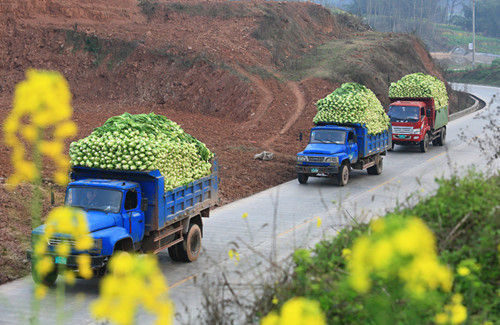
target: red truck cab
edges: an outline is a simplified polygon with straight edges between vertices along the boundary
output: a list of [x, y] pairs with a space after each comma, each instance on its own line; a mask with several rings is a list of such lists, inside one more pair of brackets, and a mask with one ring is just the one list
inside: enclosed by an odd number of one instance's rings
[[435, 110], [434, 98], [391, 98], [391, 103], [387, 109], [387, 113], [390, 118], [392, 127], [392, 139], [393, 145], [419, 145], [422, 152], [427, 152], [430, 141], [435, 145], [443, 145], [446, 134], [446, 125], [448, 121], [448, 107]]

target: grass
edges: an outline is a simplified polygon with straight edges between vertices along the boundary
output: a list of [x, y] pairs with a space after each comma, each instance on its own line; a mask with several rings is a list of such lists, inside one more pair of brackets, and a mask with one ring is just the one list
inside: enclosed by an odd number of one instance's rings
[[112, 70], [126, 60], [133, 52], [138, 45], [138, 43], [134, 41], [127, 41], [116, 39], [103, 39], [96, 35], [78, 31], [75, 29], [65, 31], [65, 46], [72, 47], [72, 51], [74, 52], [82, 50], [90, 54], [94, 59], [93, 63], [96, 68], [107, 59], [108, 59], [107, 65], [108, 69]]
[[446, 71], [446, 78], [450, 81], [458, 82], [463, 83], [468, 83], [485, 85], [489, 85], [493, 86], [500, 87], [500, 59], [495, 59], [491, 65], [479, 65], [474, 68], [472, 68], [461, 70], [450, 70]]
[[[441, 35], [444, 39], [446, 45], [451, 48], [461, 47], [464, 48], [468, 48], [469, 43], [472, 43], [472, 33], [462, 30], [458, 27], [452, 25], [438, 24], [437, 27]], [[476, 51], [481, 52], [490, 53], [500, 55], [500, 39], [491, 37], [487, 37], [477, 34], [476, 35]]]
[[[468, 277], [455, 276], [453, 291], [462, 294], [468, 311], [468, 323], [480, 324], [487, 320], [497, 324], [500, 320], [498, 311], [500, 307], [497, 295], [498, 280], [500, 276], [498, 249], [497, 245], [500, 239], [500, 219], [498, 218], [500, 197], [500, 177], [496, 175], [489, 177], [473, 171], [463, 178], [455, 177], [437, 180], [440, 186], [435, 195], [422, 201], [413, 207], [399, 209], [393, 213], [406, 217], [419, 216], [435, 234], [441, 260], [454, 270], [461, 266], [468, 266], [474, 272]], [[342, 230], [336, 237], [321, 241], [310, 254], [304, 250], [297, 250], [294, 255], [294, 272], [290, 279], [283, 282], [274, 284], [266, 290], [256, 305], [260, 308], [258, 312], [261, 316], [279, 308], [282, 303], [295, 296], [301, 296], [318, 301], [326, 315], [329, 324], [348, 323], [363, 323], [373, 321], [360, 298], [344, 287], [347, 274], [345, 259], [342, 255], [343, 248], [351, 248], [355, 239], [367, 232], [367, 225], [357, 224], [351, 228]], [[433, 323], [434, 313], [423, 310], [417, 315], [422, 323]], [[405, 313], [404, 307], [407, 302], [399, 301], [392, 307], [395, 313]], [[276, 305], [271, 302], [276, 297], [280, 303]], [[480, 265], [477, 270], [474, 265]]]

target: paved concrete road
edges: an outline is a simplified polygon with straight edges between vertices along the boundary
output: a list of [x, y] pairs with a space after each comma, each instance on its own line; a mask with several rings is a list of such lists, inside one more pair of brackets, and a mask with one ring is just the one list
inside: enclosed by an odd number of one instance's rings
[[[448, 128], [446, 145], [442, 147], [431, 147], [427, 153], [420, 153], [417, 148], [398, 147], [384, 159], [384, 173], [378, 176], [369, 175], [364, 171], [353, 171], [348, 185], [343, 188], [337, 187], [332, 179], [313, 178], [305, 185], [300, 185], [294, 180], [214, 210], [210, 218], [205, 220], [202, 257], [193, 264], [172, 263], [166, 252], [159, 255], [161, 267], [171, 286], [170, 294], [175, 303], [178, 314], [176, 320], [180, 323], [199, 323], [195, 320], [201, 313], [200, 308], [202, 300], [201, 285], [214, 294], [220, 288], [213, 283], [220, 281], [223, 273], [240, 298], [225, 297], [239, 302], [251, 297], [253, 288], [248, 283], [256, 284], [269, 276], [268, 268], [271, 258], [281, 263], [295, 248], [311, 246], [324, 236], [334, 235], [339, 228], [349, 224], [352, 220], [365, 221], [399, 204], [410, 204], [435, 190], [434, 178], [452, 173], [463, 174], [469, 165], [482, 169], [499, 169], [498, 161], [488, 166], [477, 145], [477, 140], [485, 138], [485, 117], [499, 117], [500, 88], [456, 84], [455, 89], [464, 89], [489, 103], [485, 109], [450, 122]], [[0, 324], [28, 324], [32, 286], [31, 278], [28, 277], [0, 286]], [[98, 294], [98, 280], [78, 281], [74, 287], [68, 289], [64, 311], [66, 324], [93, 324], [88, 312], [88, 305]], [[56, 317], [55, 296], [50, 294], [42, 303], [40, 315], [41, 324], [54, 324]], [[237, 249], [241, 258], [238, 264], [228, 258], [228, 249]], [[151, 323], [152, 317], [140, 314], [138, 318], [139, 323]], [[318, 216], [323, 220], [321, 226], [317, 227]], [[245, 212], [249, 214], [245, 220], [241, 217]]]

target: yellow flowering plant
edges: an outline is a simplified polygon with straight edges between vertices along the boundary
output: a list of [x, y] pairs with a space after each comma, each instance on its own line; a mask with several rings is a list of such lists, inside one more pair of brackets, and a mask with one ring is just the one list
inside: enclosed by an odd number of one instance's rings
[[91, 311], [94, 317], [111, 321], [113, 323], [123, 325], [134, 323], [136, 313], [138, 308], [142, 307], [149, 312], [156, 315], [156, 324], [168, 325], [172, 323], [174, 311], [174, 307], [168, 295], [168, 287], [165, 279], [159, 268], [157, 260], [155, 256], [147, 255], [134, 255], [126, 252], [122, 252], [113, 256], [108, 265], [109, 273], [102, 279], [100, 287], [100, 295], [98, 299], [91, 304]]
[[[12, 152], [11, 159], [15, 172], [8, 178], [7, 183], [11, 186], [15, 186], [22, 182], [35, 182], [41, 178], [41, 155], [45, 155], [55, 163], [56, 169], [53, 175], [54, 181], [60, 185], [66, 185], [68, 180], [67, 173], [69, 166], [69, 161], [63, 152], [65, 140], [76, 135], [77, 127], [71, 120], [72, 113], [71, 96], [67, 82], [60, 73], [52, 71], [27, 70], [25, 80], [16, 85], [12, 110], [4, 122], [4, 134], [5, 144], [11, 148]], [[32, 157], [26, 155], [27, 149], [24, 144], [31, 145]]]
[[295, 297], [285, 302], [281, 309], [281, 313], [273, 312], [270, 313], [261, 320], [261, 325], [323, 325], [327, 323], [319, 304], [315, 301], [300, 297]]

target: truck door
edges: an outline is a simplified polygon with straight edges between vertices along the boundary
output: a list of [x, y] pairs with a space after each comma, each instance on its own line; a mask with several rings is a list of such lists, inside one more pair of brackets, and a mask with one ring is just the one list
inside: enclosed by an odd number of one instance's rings
[[124, 226], [129, 232], [134, 242], [138, 242], [142, 240], [144, 233], [144, 219], [145, 219], [143, 210], [141, 211], [139, 202], [141, 201], [141, 193], [138, 188], [134, 188], [127, 191], [125, 196], [124, 209], [125, 216], [124, 217], [125, 222]]
[[347, 142], [348, 154], [350, 161], [351, 164], [357, 162], [358, 158], [358, 151], [357, 138], [353, 131], [349, 131], [348, 136]]

